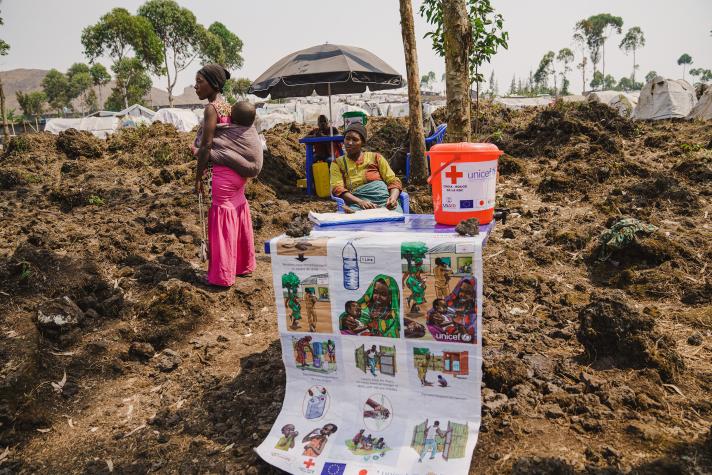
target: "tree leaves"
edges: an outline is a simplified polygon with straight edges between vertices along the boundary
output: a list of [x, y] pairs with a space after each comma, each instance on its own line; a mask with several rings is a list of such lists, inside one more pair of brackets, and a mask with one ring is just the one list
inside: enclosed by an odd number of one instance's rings
[[[503, 30], [504, 20], [502, 14], [496, 14], [489, 0], [467, 0], [467, 8], [471, 29], [471, 34], [468, 57], [471, 83], [485, 81], [480, 70], [485, 61], [489, 63], [500, 48], [508, 49], [508, 32]], [[445, 52], [443, 25], [443, 14], [441, 0], [424, 0], [418, 12], [436, 29], [425, 34], [424, 38], [431, 37], [433, 50], [440, 56], [444, 56]]]

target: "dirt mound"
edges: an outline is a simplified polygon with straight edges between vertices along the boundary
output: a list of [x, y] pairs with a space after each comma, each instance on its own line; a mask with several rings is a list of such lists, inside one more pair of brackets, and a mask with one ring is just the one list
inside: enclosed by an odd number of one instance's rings
[[628, 200], [634, 206], [642, 208], [661, 208], [670, 206], [676, 209], [692, 210], [700, 208], [700, 202], [698, 197], [692, 190], [675, 178], [665, 173], [659, 173], [648, 179], [642, 180], [628, 187]]
[[368, 140], [365, 149], [377, 152], [383, 155], [389, 162], [396, 173], [405, 173], [405, 167], [406, 155], [410, 149], [409, 141], [408, 124], [405, 118], [374, 117], [368, 119], [367, 128]]
[[57, 136], [47, 132], [35, 134], [27, 134], [11, 137], [6, 150], [5, 157], [12, 155], [21, 155], [27, 153], [32, 153], [36, 155], [52, 156], [56, 154], [56, 144]]
[[105, 147], [105, 142], [97, 138], [89, 132], [85, 131], [81, 131], [71, 128], [59, 133], [56, 143], [59, 151], [64, 153], [69, 159], [77, 159], [81, 157], [90, 158], [101, 158]]
[[685, 367], [683, 360], [677, 352], [675, 342], [667, 335], [659, 333], [656, 329], [654, 311], [650, 310], [646, 314], [630, 306], [622, 295], [613, 293], [595, 295], [591, 302], [579, 314], [579, 325], [577, 337], [586, 350], [589, 357], [594, 360], [610, 357], [617, 365], [625, 367], [650, 367], [656, 369], [665, 381], [674, 380]]
[[513, 357], [506, 357], [492, 362], [485, 362], [483, 368], [483, 380], [489, 388], [501, 393], [510, 393], [513, 387], [525, 382], [532, 376], [527, 366], [521, 359]]
[[137, 315], [140, 328], [137, 334], [136, 340], [150, 343], [158, 350], [163, 349], [168, 341], [196, 326], [209, 312], [209, 304], [210, 300], [206, 294], [187, 283], [173, 279], [159, 283], [156, 289], [151, 292], [151, 300], [143, 308], [138, 310]]
[[696, 182], [703, 183], [712, 181], [712, 158], [703, 156], [699, 157], [687, 158], [680, 161], [673, 168], [673, 170], [687, 179]]
[[264, 161], [263, 168], [257, 180], [272, 189], [280, 198], [286, 195], [297, 191], [296, 184], [297, 179], [305, 177], [306, 147], [297, 141], [307, 135], [312, 128], [305, 124], [289, 123], [291, 124], [279, 124], [265, 132], [268, 150], [264, 154]]
[[117, 161], [119, 165], [130, 168], [138, 166], [146, 166], [161, 167], [191, 162], [193, 157], [190, 151], [190, 145], [194, 138], [194, 134], [178, 132], [174, 125], [155, 122], [150, 125], [133, 128], [124, 128], [111, 135], [107, 140], [106, 147], [111, 158]]
[[609, 154], [620, 155], [622, 151], [621, 137], [631, 137], [635, 129], [632, 121], [622, 117], [611, 108], [603, 104], [586, 102], [576, 103], [558, 103], [539, 112], [529, 124], [526, 129], [513, 135], [516, 142], [509, 145], [505, 150], [510, 154], [522, 157], [546, 156], [551, 158], [559, 155], [565, 146], [585, 142], [596, 145]]

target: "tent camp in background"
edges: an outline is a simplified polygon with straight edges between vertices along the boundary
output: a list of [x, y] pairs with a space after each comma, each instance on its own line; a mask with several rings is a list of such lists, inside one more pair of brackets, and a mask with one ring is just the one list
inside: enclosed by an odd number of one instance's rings
[[597, 91], [589, 93], [586, 99], [590, 102], [599, 102], [608, 106], [614, 109], [623, 117], [628, 118], [632, 118], [634, 109], [638, 103], [639, 97], [639, 92]]
[[692, 110], [688, 116], [688, 119], [695, 119], [712, 120], [712, 86], [708, 86], [703, 94], [700, 98], [698, 102]]
[[687, 117], [697, 102], [694, 88], [687, 82], [683, 80], [672, 80], [657, 76], [646, 84], [641, 91], [638, 104], [634, 111], [634, 118], [640, 120], [655, 120]]
[[516, 110], [528, 107], [545, 106], [550, 105], [554, 100], [553, 96], [545, 95], [546, 96], [530, 97], [519, 96], [501, 97], [497, 97], [494, 99], [494, 103], [501, 104], [507, 108]]
[[118, 117], [95, 117], [73, 118], [53, 118], [48, 120], [44, 130], [57, 135], [61, 132], [71, 128], [82, 131], [87, 131], [99, 138], [105, 138], [110, 135], [119, 128], [120, 122]]
[[185, 132], [191, 131], [200, 124], [198, 118], [194, 112], [188, 109], [172, 108], [164, 108], [157, 111], [153, 118], [153, 122], [160, 122], [174, 125], [178, 131]]

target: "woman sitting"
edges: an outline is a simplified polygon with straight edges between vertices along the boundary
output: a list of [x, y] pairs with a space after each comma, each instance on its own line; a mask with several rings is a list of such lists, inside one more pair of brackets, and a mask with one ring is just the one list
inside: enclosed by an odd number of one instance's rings
[[359, 123], [352, 123], [346, 128], [344, 136], [344, 147], [347, 155], [334, 159], [330, 167], [330, 178], [332, 194], [344, 199], [346, 212], [357, 210], [384, 207], [403, 213], [403, 211], [398, 201], [402, 185], [383, 156], [375, 152], [363, 152], [362, 147], [366, 144], [367, 135], [365, 127]]

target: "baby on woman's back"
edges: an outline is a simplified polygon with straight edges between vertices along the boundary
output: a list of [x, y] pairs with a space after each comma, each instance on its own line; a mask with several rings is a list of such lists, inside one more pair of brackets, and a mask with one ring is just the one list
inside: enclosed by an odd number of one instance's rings
[[[254, 124], [256, 113], [255, 106], [246, 101], [240, 101], [233, 105], [231, 111], [231, 124], [217, 124], [209, 157], [210, 162], [214, 165], [226, 166], [245, 178], [255, 177], [260, 173], [263, 162], [263, 153], [262, 144]], [[196, 143], [200, 143], [201, 133], [196, 138]]]

